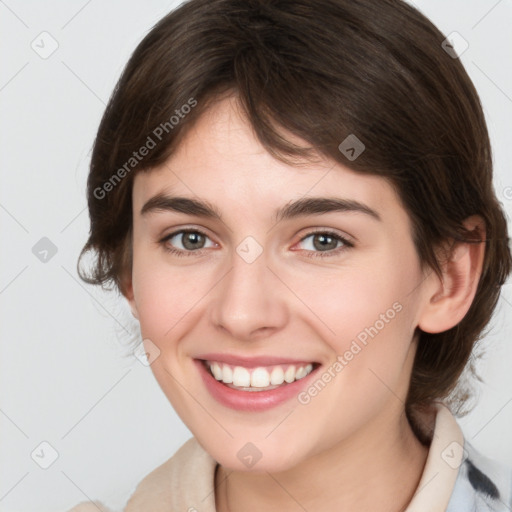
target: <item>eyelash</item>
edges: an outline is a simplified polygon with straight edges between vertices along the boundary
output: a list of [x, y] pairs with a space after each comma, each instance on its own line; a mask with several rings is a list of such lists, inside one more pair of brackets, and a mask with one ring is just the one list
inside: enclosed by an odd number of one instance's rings
[[[300, 241], [301, 242], [313, 235], [318, 234], [327, 235], [343, 243], [344, 245], [335, 249], [324, 251], [312, 251], [306, 250], [305, 256], [309, 258], [322, 258], [335, 256], [349, 249], [354, 247], [354, 244], [339, 234], [329, 230], [319, 230], [317, 231], [313, 231], [305, 235]], [[203, 249], [191, 251], [186, 251], [179, 249], [172, 248], [167, 245], [167, 241], [179, 234], [190, 233], [198, 233], [209, 238], [207, 234], [198, 229], [183, 229], [174, 232], [167, 235], [159, 241], [165, 251], [179, 257], [185, 257], [189, 254], [196, 253], [196, 255], [202, 255]]]

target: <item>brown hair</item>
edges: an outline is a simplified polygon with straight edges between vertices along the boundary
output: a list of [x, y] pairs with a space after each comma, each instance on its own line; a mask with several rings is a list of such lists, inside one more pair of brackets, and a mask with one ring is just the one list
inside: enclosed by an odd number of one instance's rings
[[[99, 284], [113, 283], [122, 293], [124, 278], [131, 270], [132, 186], [135, 174], [164, 163], [191, 125], [219, 96], [235, 91], [259, 140], [274, 157], [291, 164], [318, 154], [332, 158], [358, 172], [381, 176], [394, 186], [413, 224], [412, 237], [423, 268], [440, 273], [440, 263], [433, 249], [454, 241], [480, 242], [477, 234], [465, 230], [461, 222], [475, 213], [484, 218], [487, 233], [485, 257], [476, 296], [465, 318], [450, 330], [436, 334], [421, 332], [406, 405], [408, 416], [457, 390], [453, 403], [463, 404], [470, 395], [455, 387], [495, 309], [501, 288], [511, 269], [506, 219], [493, 191], [491, 150], [486, 124], [477, 92], [458, 58], [453, 58], [441, 47], [445, 37], [424, 15], [400, 0], [190, 0], [160, 20], [136, 48], [113, 91], [95, 139], [88, 181], [88, 204], [91, 224], [90, 235], [78, 261], [78, 272], [85, 282]], [[365, 151], [352, 162], [337, 148], [351, 133], [364, 143]], [[80, 271], [80, 258], [91, 249], [98, 256], [89, 276]], [[312, 147], [300, 147], [285, 139], [283, 128], [305, 140]]]

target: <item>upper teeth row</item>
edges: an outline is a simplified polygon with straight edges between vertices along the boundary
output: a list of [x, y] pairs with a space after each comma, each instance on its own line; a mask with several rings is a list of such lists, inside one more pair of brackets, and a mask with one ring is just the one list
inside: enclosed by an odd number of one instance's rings
[[241, 387], [266, 387], [270, 385], [279, 385], [285, 382], [290, 383], [303, 378], [309, 374], [313, 368], [312, 364], [301, 366], [289, 365], [285, 372], [281, 366], [274, 366], [270, 372], [265, 367], [258, 367], [253, 369], [249, 369], [239, 366], [232, 367], [226, 364], [215, 362], [207, 362], [215, 379], [226, 383]]

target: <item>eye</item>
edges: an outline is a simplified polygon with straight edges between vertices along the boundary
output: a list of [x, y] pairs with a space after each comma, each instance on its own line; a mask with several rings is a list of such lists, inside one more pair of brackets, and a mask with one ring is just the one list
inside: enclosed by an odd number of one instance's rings
[[206, 246], [205, 243], [209, 238], [206, 234], [199, 230], [195, 229], [183, 229], [185, 230], [180, 230], [167, 235], [159, 241], [165, 250], [179, 256], [185, 256], [187, 252], [194, 252], [202, 254], [202, 249], [209, 247], [216, 247], [215, 243], [210, 241], [212, 245]]
[[[354, 244], [342, 236], [332, 231], [316, 231], [307, 235], [301, 239], [300, 243], [304, 243], [306, 252], [305, 255], [308, 257], [328, 257], [337, 255], [350, 248], [354, 247]], [[311, 240], [305, 243], [304, 242], [309, 239]]]
[[[158, 242], [163, 246], [164, 250], [177, 256], [195, 255], [203, 255], [203, 249], [218, 246], [205, 233], [200, 230], [194, 229], [184, 229], [168, 234]], [[304, 243], [305, 256], [310, 257], [322, 257], [335, 256], [355, 245], [340, 234], [330, 231], [314, 231], [301, 239], [299, 243]], [[210, 245], [205, 244], [210, 239]], [[306, 242], [309, 238], [310, 242]]]

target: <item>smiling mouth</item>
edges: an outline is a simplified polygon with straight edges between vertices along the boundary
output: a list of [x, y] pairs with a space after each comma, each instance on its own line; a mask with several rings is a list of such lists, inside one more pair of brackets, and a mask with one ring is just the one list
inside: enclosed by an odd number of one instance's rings
[[213, 377], [218, 381], [233, 389], [251, 392], [268, 391], [282, 387], [301, 379], [307, 376], [320, 365], [313, 362], [305, 364], [282, 364], [249, 368], [227, 364], [222, 362], [203, 360], [203, 364]]

